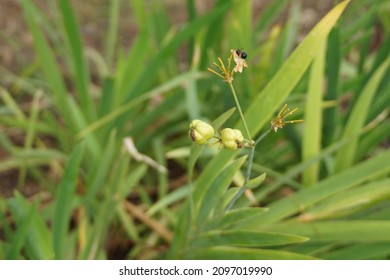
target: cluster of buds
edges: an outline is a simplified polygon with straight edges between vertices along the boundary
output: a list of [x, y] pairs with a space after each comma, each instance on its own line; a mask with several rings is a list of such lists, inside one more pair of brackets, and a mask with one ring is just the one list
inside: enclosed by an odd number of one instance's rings
[[193, 142], [197, 144], [202, 145], [206, 144], [211, 138], [217, 139], [217, 142], [213, 143], [214, 144], [218, 143], [221, 147], [222, 144], [226, 150], [232, 151], [242, 148], [247, 141], [244, 138], [240, 130], [237, 129], [225, 128], [220, 131], [220, 136], [216, 135], [215, 131], [213, 127], [207, 123], [199, 120], [193, 120], [190, 124], [189, 136]]
[[[189, 135], [192, 141], [199, 145], [203, 145], [213, 138], [218, 140], [214, 144], [218, 143], [220, 147], [223, 145], [225, 149], [231, 151], [239, 149], [243, 147], [254, 147], [268, 132], [272, 130], [276, 132], [288, 124], [299, 123], [304, 121], [302, 120], [285, 120], [287, 117], [292, 115], [297, 109], [289, 110], [286, 103], [275, 118], [271, 122], [271, 128], [259, 138], [256, 142], [252, 140], [246, 140], [239, 129], [226, 128], [219, 131], [219, 135], [216, 135], [214, 128], [207, 123], [199, 120], [193, 120], [190, 125]], [[247, 53], [239, 49], [231, 49], [230, 56], [227, 61], [227, 65], [226, 66], [220, 57], [218, 57], [218, 63], [214, 62], [214, 64], [220, 72], [218, 72], [208, 67], [210, 72], [220, 77], [224, 81], [229, 83], [243, 122], [248, 136], [251, 137], [234, 89], [232, 85], [233, 78], [235, 73], [242, 73], [244, 68], [248, 67], [247, 62], [246, 64]], [[234, 67], [232, 67], [232, 61], [234, 61]]]

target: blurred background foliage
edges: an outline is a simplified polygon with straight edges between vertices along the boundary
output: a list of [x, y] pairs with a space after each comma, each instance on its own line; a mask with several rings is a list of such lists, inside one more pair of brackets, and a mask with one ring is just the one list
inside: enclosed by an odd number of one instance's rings
[[[85, 1], [0, 0], [0, 259], [160, 259], [164, 258], [259, 259], [390, 259], [390, 154], [389, 150], [390, 60], [390, 3], [384, 0], [356, 0], [336, 6], [340, 1], [242, 1], [237, 0], [195, 1], [143, 1], [139, 0]], [[296, 118], [303, 118], [306, 123], [286, 127], [267, 136], [256, 149], [252, 177], [261, 176], [254, 189], [248, 190], [231, 211], [225, 212], [224, 207], [243, 182], [246, 149], [235, 153], [212, 147], [198, 148], [188, 138], [188, 125], [192, 119], [200, 118], [226, 128], [240, 126], [237, 112], [233, 112], [234, 103], [227, 85], [206, 71], [219, 56], [225, 61], [232, 49], [243, 48], [248, 54], [248, 68], [233, 81], [253, 136], [266, 130], [273, 115], [286, 103], [299, 109]]]

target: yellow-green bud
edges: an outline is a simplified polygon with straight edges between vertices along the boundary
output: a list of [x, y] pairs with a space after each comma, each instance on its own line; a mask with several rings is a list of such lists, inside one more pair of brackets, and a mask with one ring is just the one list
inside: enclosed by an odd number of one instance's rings
[[236, 129], [226, 128], [220, 132], [221, 134], [221, 141], [224, 146], [227, 150], [235, 150], [238, 148], [242, 148], [244, 138], [240, 130]]
[[205, 122], [198, 120], [193, 120], [190, 124], [190, 128], [189, 135], [192, 141], [193, 141], [198, 144], [202, 145], [204, 144], [210, 139], [214, 136], [214, 128], [210, 125]]

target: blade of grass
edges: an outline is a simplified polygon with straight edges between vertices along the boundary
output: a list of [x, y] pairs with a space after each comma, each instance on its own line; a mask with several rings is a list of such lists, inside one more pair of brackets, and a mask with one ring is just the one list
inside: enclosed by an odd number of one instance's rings
[[376, 181], [353, 189], [338, 193], [337, 195], [332, 196], [298, 217], [298, 220], [304, 222], [322, 219], [326, 219], [345, 216], [355, 212], [361, 211], [369, 206], [390, 198], [390, 179], [386, 179], [384, 180]]
[[161, 48], [158, 53], [151, 61], [148, 66], [143, 69], [142, 73], [132, 87], [126, 91], [126, 95], [125, 100], [127, 102], [137, 97], [143, 93], [149, 84], [152, 80], [157, 71], [160, 67], [159, 66], [163, 64], [165, 59], [172, 53], [173, 53], [182, 42], [190, 37], [197, 32], [203, 27], [208, 25], [215, 19], [221, 17], [221, 15], [225, 13], [231, 5], [230, 0], [229, 2], [213, 10], [209, 13], [205, 15], [199, 17], [195, 20], [186, 26], [177, 34], [173, 37], [171, 41]]
[[146, 7], [147, 3], [145, 1], [141, 0], [130, 0], [129, 2], [132, 8], [133, 14], [137, 22], [138, 28], [139, 30], [143, 30], [147, 25], [147, 14], [148, 8]]
[[[326, 65], [327, 87], [326, 95], [324, 97], [325, 101], [338, 100], [339, 84], [339, 77], [340, 61], [341, 57], [340, 52], [340, 34], [339, 27], [335, 26], [329, 35], [328, 39], [327, 50]], [[324, 146], [328, 146], [332, 142], [336, 128], [335, 125], [337, 118], [337, 112], [336, 107], [332, 107], [324, 110], [323, 127], [323, 132], [322, 138]]]
[[[189, 79], [190, 79], [193, 74], [191, 73], [186, 73], [176, 77], [162, 85], [142, 95], [137, 98], [132, 100], [121, 106], [112, 111], [108, 114], [91, 124], [76, 135], [76, 139], [81, 139], [85, 137], [97, 129], [116, 119], [119, 116], [121, 116], [129, 111], [135, 106], [157, 95], [165, 93], [180, 85], [184, 83]], [[199, 73], [197, 77], [199, 78], [203, 77], [203, 75]]]
[[215, 205], [222, 199], [223, 195], [230, 184], [234, 175], [240, 168], [248, 156], [244, 156], [234, 161], [225, 168], [221, 173], [211, 184], [204, 196], [199, 199], [201, 200], [195, 200], [195, 215], [194, 215], [197, 226], [200, 227], [206, 221], [208, 216]]
[[298, 254], [290, 252], [278, 250], [255, 249], [251, 248], [244, 248], [228, 247], [222, 246], [220, 247], [211, 247], [197, 250], [193, 250], [185, 255], [185, 259], [192, 259], [215, 260], [255, 260], [311, 260], [316, 259], [308, 255]]
[[[72, 96], [68, 94], [65, 84], [58, 66], [53, 52], [38, 25], [37, 20], [37, 15], [33, 12], [37, 9], [30, 0], [22, 0], [22, 5], [26, 20], [34, 40], [34, 46], [38, 55], [45, 78], [54, 98], [56, 106], [70, 131], [74, 133], [86, 126], [86, 122], [79, 106], [75, 102]], [[92, 135], [86, 139], [88, 148], [92, 153], [95, 157], [99, 151], [98, 148], [98, 144], [95, 137]]]
[[[353, 109], [348, 119], [342, 138], [344, 139], [354, 134], [361, 129], [364, 125], [370, 109], [372, 101], [376, 92], [376, 90], [387, 68], [390, 64], [390, 57], [382, 63], [382, 64], [373, 75], [364, 88]], [[337, 155], [335, 167], [335, 171], [338, 172], [347, 168], [352, 165], [355, 160], [357, 147], [358, 147], [358, 140], [353, 140], [349, 145], [339, 151]]]
[[40, 204], [40, 197], [35, 201], [33, 205], [25, 198], [18, 192], [15, 192], [13, 198], [8, 201], [9, 208], [14, 217], [16, 221], [24, 223], [24, 220], [32, 215], [30, 224], [28, 228], [27, 240], [23, 249], [24, 254], [27, 259], [36, 259], [43, 260], [52, 259], [53, 257], [52, 236], [46, 223], [43, 216], [37, 211], [38, 207]]
[[0, 95], [3, 100], [3, 101], [7, 108], [8, 109], [12, 111], [18, 121], [25, 121], [26, 119], [26, 117], [23, 112], [17, 104], [14, 99], [7, 90], [2, 87], [0, 87]]
[[309, 240], [308, 238], [300, 236], [281, 233], [263, 232], [259, 231], [245, 230], [228, 230], [224, 231], [218, 230], [213, 231], [209, 231], [205, 233], [198, 235], [195, 239], [191, 241], [191, 248], [198, 249], [202, 247], [219, 246], [226, 246], [249, 247], [257, 247], [276, 246], [289, 244], [294, 243], [299, 243], [304, 242]]
[[34, 12], [35, 9], [33, 5], [30, 0], [22, 0], [22, 5], [27, 23], [34, 39], [34, 45], [37, 52], [41, 61], [42, 68], [44, 72], [46, 81], [47, 81], [53, 93], [54, 100], [57, 105], [59, 110], [64, 117], [67, 122], [67, 124], [73, 132], [77, 131], [77, 127], [71, 116], [71, 111], [69, 103], [66, 97], [67, 93], [64, 82], [62, 78], [56, 62], [52, 51], [48, 43], [45, 39], [43, 34], [39, 28], [37, 24]]
[[244, 220], [250, 217], [252, 217], [263, 213], [268, 211], [268, 208], [263, 208], [255, 207], [251, 208], [243, 207], [241, 208], [232, 210], [218, 216], [215, 216], [211, 221], [207, 223], [206, 228], [206, 230], [217, 229], [221, 229], [225, 227], [228, 227], [236, 223]]
[[83, 47], [79, 28], [74, 14], [71, 6], [68, 0], [60, 0], [59, 3], [67, 38], [67, 41], [70, 43], [73, 71], [73, 78], [76, 84], [76, 87], [79, 94], [79, 98], [82, 110], [85, 114], [87, 120], [93, 120], [96, 114], [92, 100], [92, 97], [89, 92], [88, 88], [89, 82], [90, 84], [88, 69], [84, 58]]
[[[35, 213], [34, 211], [30, 211], [24, 219], [21, 219], [18, 225], [18, 229], [17, 229], [12, 241], [11, 245], [7, 253], [7, 255], [6, 259], [11, 260], [19, 259], [19, 256], [20, 252], [24, 245], [27, 240], [27, 237], [29, 233], [30, 226], [32, 222], [33, 218], [33, 216]], [[36, 204], [35, 207], [37, 206]]]
[[289, 2], [286, 0], [281, 0], [279, 1], [275, 1], [269, 2], [267, 3], [267, 7], [262, 12], [259, 17], [259, 19], [255, 27], [255, 31], [254, 33], [255, 35], [259, 34], [263, 34], [275, 21], [282, 11], [286, 6]]
[[53, 219], [53, 243], [55, 255], [55, 259], [64, 259], [65, 255], [65, 249], [67, 242], [67, 234], [70, 223], [72, 206], [74, 199], [77, 181], [77, 177], [80, 170], [80, 165], [83, 157], [84, 147], [84, 142], [75, 147], [65, 167], [64, 173], [57, 192], [54, 205], [55, 205]]
[[300, 17], [300, 1], [292, 1], [289, 13], [288, 21], [285, 25], [280, 35], [278, 45], [277, 43], [276, 48], [274, 51], [274, 55], [270, 69], [269, 76], [270, 77], [274, 76], [281, 66], [286, 59], [294, 44], [297, 36], [299, 19]]
[[390, 253], [390, 242], [382, 242], [370, 243], [372, 242], [364, 244], [356, 244], [331, 251], [332, 252], [326, 252], [318, 255], [323, 259], [332, 260], [364, 260], [380, 258], [383, 259], [387, 259], [387, 257]]
[[[27, 151], [31, 149], [32, 147], [34, 136], [36, 132], [36, 123], [38, 116], [40, 108], [39, 103], [43, 93], [42, 91], [38, 90], [34, 96], [32, 103], [32, 106], [26, 134], [25, 142], [24, 145], [24, 149]], [[18, 181], [18, 189], [21, 189], [25, 184], [25, 180], [27, 172], [26, 166], [23, 166], [20, 170]]]
[[118, 0], [114, 0], [110, 2], [109, 20], [109, 24], [106, 42], [105, 49], [105, 55], [108, 65], [112, 66], [113, 64], [113, 60], [115, 51], [116, 39], [117, 41], [119, 15], [120, 9], [120, 1]]
[[94, 197], [106, 182], [107, 176], [112, 168], [113, 161], [114, 157], [117, 153], [115, 152], [118, 150], [118, 146], [116, 142], [116, 130], [113, 130], [105, 146], [103, 153], [99, 159], [92, 165], [92, 170], [91, 174], [89, 174], [87, 183], [88, 187], [87, 200], [86, 198], [87, 204], [92, 202]]
[[389, 150], [344, 171], [321, 181], [311, 187], [312, 188], [303, 189], [285, 198], [272, 203], [268, 207], [272, 210], [253, 221], [250, 220], [244, 223], [252, 228], [254, 223], [260, 225], [272, 223], [285, 218], [329, 197], [330, 196], [357, 185], [370, 179], [376, 176], [385, 174], [390, 171], [390, 167], [387, 163], [390, 156], [390, 150]]
[[[322, 96], [324, 83], [323, 79], [325, 60], [326, 43], [325, 40], [319, 48], [317, 56], [314, 60], [310, 73], [310, 76], [307, 100], [305, 107], [305, 114], [304, 118], [305, 122], [305, 127], [302, 142], [302, 160], [306, 160], [318, 154], [321, 149], [321, 139], [322, 135], [321, 131], [322, 125]], [[303, 185], [307, 187], [317, 182], [319, 175], [319, 163], [316, 163], [304, 170], [302, 175]]]
[[301, 235], [309, 237], [313, 241], [341, 241], [354, 242], [352, 241], [361, 242], [381, 242], [383, 241], [390, 242], [390, 221], [380, 221], [358, 220], [351, 221], [349, 220], [338, 220], [336, 221], [330, 221], [307, 223], [288, 222], [277, 224], [265, 228], [265, 230], [270, 231], [287, 232], [291, 234]]

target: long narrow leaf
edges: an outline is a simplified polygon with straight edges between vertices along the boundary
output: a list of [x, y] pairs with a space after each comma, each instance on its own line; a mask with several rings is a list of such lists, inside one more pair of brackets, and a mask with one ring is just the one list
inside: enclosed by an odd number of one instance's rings
[[[382, 64], [373, 75], [369, 81], [364, 88], [360, 96], [355, 105], [346, 125], [346, 127], [343, 134], [343, 138], [349, 137], [361, 129], [364, 125], [370, 109], [372, 101], [376, 92], [378, 86], [387, 68], [390, 64], [390, 57], [382, 63]], [[337, 156], [336, 163], [335, 171], [338, 172], [344, 169], [349, 167], [354, 162], [356, 154], [358, 144], [358, 140], [354, 140], [345, 148], [340, 150]]]
[[243, 230], [231, 230], [223, 231], [217, 230], [207, 232], [196, 237], [191, 243], [191, 247], [196, 248], [214, 246], [227, 246], [250, 247], [256, 247], [275, 246], [296, 243], [304, 242], [308, 240], [308, 238], [294, 235], [278, 233]]
[[[325, 60], [325, 40], [320, 48], [311, 68], [308, 93], [305, 109], [305, 127], [302, 146], [302, 159], [306, 160], [318, 154], [321, 148], [322, 111], [322, 97], [324, 82], [323, 84], [323, 79]], [[315, 163], [303, 172], [303, 185], [308, 186], [317, 182], [319, 174], [319, 163]]]
[[316, 258], [307, 255], [299, 254], [294, 253], [285, 251], [277, 250], [272, 250], [258, 249], [246, 248], [226, 247], [222, 246], [220, 247], [211, 247], [203, 249], [195, 250], [188, 253], [185, 257], [188, 259], [194, 259], [217, 260], [235, 260], [239, 259], [244, 260], [311, 260]]
[[64, 175], [58, 189], [58, 194], [57, 192], [53, 220], [53, 242], [56, 259], [64, 259], [65, 247], [67, 243], [67, 233], [70, 221], [72, 206], [74, 199], [78, 172], [79, 174], [80, 165], [83, 155], [84, 147], [83, 143], [77, 146], [71, 155], [65, 168]]
[[260, 227], [264, 224], [272, 223], [289, 216], [326, 198], [336, 193], [354, 186], [376, 176], [385, 174], [390, 171], [390, 165], [387, 164], [390, 156], [390, 150], [378, 155], [343, 172], [328, 178], [318, 183], [311, 188], [301, 190], [298, 192], [285, 198], [268, 205], [271, 210], [255, 220], [249, 220], [243, 224], [252, 227], [254, 223]]
[[79, 28], [71, 6], [68, 0], [60, 0], [59, 4], [62, 15], [66, 33], [68, 41], [70, 45], [72, 57], [73, 73], [74, 78], [79, 95], [80, 101], [81, 106], [87, 117], [87, 119], [92, 120], [94, 117], [95, 112], [93, 107], [92, 98], [90, 94], [88, 89], [89, 83], [89, 76], [87, 67], [85, 62], [81, 37]]

